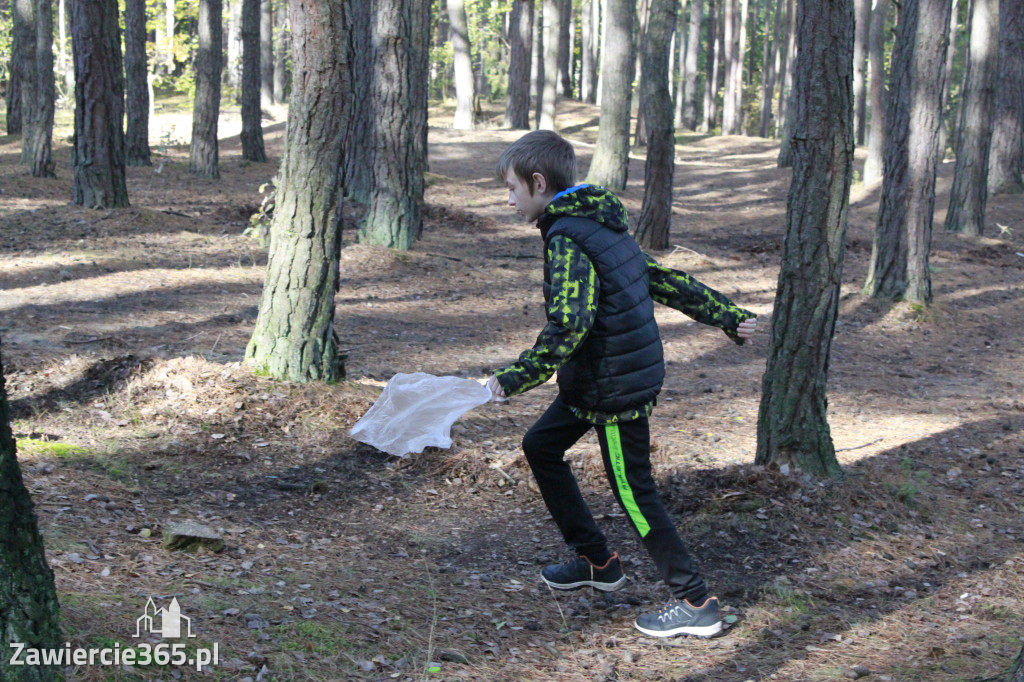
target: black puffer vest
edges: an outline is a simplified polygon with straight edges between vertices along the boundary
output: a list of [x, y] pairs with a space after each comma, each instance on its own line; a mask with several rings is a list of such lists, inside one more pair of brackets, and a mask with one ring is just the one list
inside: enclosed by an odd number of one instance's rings
[[[663, 351], [650, 294], [646, 257], [628, 231], [624, 209], [613, 195], [600, 187], [585, 187], [556, 199], [538, 223], [546, 243], [557, 234], [568, 237], [585, 252], [596, 269], [599, 282], [596, 318], [592, 329], [573, 357], [559, 369], [557, 380], [562, 398], [569, 406], [616, 415], [654, 402], [661, 388], [664, 376]], [[544, 262], [544, 294], [547, 301], [551, 298], [550, 263]]]

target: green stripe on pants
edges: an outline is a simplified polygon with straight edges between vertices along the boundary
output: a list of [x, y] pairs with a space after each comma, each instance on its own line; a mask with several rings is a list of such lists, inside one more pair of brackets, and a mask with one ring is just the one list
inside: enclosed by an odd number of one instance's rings
[[624, 460], [619, 432], [618, 424], [609, 424], [604, 427], [609, 451], [609, 456], [620, 499], [625, 510], [634, 524], [642, 539], [649, 533], [650, 527], [637, 505], [626, 477]]

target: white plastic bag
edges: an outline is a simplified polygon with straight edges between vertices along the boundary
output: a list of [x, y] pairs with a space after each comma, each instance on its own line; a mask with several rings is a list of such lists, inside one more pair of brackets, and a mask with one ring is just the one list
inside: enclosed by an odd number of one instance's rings
[[446, 448], [451, 446], [450, 430], [455, 421], [471, 409], [490, 401], [491, 391], [477, 381], [451, 376], [439, 377], [425, 373], [401, 374], [393, 375], [378, 399], [348, 433], [353, 438], [390, 454], [403, 457], [411, 452], [420, 453], [427, 446]]

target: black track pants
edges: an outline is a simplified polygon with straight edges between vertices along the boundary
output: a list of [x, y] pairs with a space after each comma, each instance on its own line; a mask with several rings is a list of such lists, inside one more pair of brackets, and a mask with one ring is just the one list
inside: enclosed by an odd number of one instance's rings
[[594, 425], [575, 416], [559, 396], [524, 436], [523, 449], [546, 505], [567, 543], [583, 556], [599, 555], [607, 551], [607, 542], [582, 497], [578, 484], [564, 455], [591, 427], [597, 430], [606, 474], [614, 494], [675, 597], [700, 605], [707, 593], [705, 583], [694, 568], [689, 555], [659, 497], [651, 473], [649, 424], [646, 418], [618, 424]]

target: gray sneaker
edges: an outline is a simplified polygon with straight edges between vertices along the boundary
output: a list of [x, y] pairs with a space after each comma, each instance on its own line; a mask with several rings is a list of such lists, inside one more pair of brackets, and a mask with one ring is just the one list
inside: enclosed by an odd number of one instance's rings
[[636, 628], [645, 634], [656, 637], [669, 637], [682, 634], [708, 638], [722, 631], [722, 624], [719, 617], [718, 600], [715, 596], [707, 599], [700, 607], [695, 607], [688, 601], [675, 599], [658, 612], [643, 614], [638, 617], [634, 624]]
[[598, 566], [592, 563], [584, 556], [559, 564], [547, 566], [541, 572], [542, 580], [551, 588], [561, 590], [573, 590], [588, 586], [603, 592], [616, 591], [626, 584], [626, 579], [617, 553], [613, 553], [611, 557], [604, 565]]

